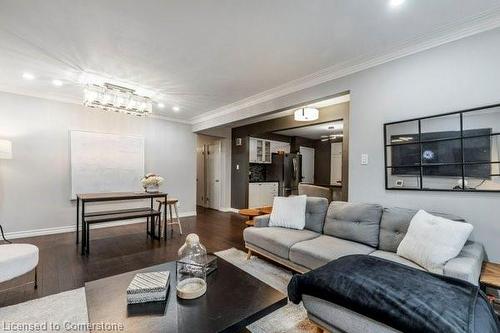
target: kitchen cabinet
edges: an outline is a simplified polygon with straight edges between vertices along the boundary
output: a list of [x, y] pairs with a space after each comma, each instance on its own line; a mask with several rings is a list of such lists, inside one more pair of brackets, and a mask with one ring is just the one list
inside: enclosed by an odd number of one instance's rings
[[278, 196], [278, 186], [279, 188], [278, 182], [262, 182], [258, 183], [249, 183], [249, 194], [248, 207], [251, 208], [266, 206], [272, 206], [273, 202], [275, 196]]
[[290, 152], [290, 143], [262, 139], [256, 138], [250, 138], [249, 151], [249, 163], [256, 163], [271, 164], [272, 162], [271, 154], [280, 151], [285, 151], [286, 154]]
[[271, 164], [271, 141], [262, 139], [254, 138], [250, 138], [249, 155], [249, 163], [262, 163]]

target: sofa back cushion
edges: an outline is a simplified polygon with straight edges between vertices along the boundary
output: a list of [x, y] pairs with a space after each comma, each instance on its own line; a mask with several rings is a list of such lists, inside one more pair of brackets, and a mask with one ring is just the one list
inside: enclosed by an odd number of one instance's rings
[[[402, 208], [384, 208], [381, 220], [380, 226], [379, 249], [384, 251], [397, 252], [397, 249], [407, 232], [410, 222], [413, 217], [417, 212], [417, 210]], [[448, 214], [431, 212], [431, 214], [437, 216], [446, 218], [451, 220], [464, 222], [465, 220], [460, 217]]]
[[368, 245], [377, 248], [379, 241], [379, 229], [382, 212], [382, 206], [376, 204], [354, 203], [335, 201], [330, 204], [325, 221], [324, 234]]
[[306, 206], [305, 229], [319, 233], [321, 233], [323, 229], [326, 214], [328, 207], [328, 199], [324, 198], [316, 197], [311, 197], [307, 196]]

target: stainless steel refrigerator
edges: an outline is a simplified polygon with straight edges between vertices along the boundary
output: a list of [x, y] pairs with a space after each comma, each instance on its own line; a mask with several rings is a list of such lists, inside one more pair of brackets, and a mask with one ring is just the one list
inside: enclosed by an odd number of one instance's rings
[[302, 156], [299, 154], [292, 153], [294, 154], [272, 154], [271, 175], [272, 178], [278, 180], [279, 184], [279, 195], [281, 196], [298, 195], [298, 185], [301, 181]]

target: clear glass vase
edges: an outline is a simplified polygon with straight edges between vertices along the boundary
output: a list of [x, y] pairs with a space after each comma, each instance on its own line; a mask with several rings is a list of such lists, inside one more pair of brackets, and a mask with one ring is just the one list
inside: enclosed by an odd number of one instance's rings
[[184, 245], [178, 250], [178, 259], [176, 263], [177, 283], [177, 297], [185, 299], [193, 299], [202, 296], [206, 291], [206, 287], [207, 253], [205, 247], [200, 243], [198, 235], [194, 234], [188, 234]]

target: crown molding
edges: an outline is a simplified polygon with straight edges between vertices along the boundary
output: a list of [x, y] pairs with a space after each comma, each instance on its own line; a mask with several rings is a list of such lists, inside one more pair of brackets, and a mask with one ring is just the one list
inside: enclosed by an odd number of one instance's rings
[[[464, 21], [451, 23], [431, 33], [419, 36], [401, 43], [398, 47], [378, 53], [368, 57], [362, 57], [329, 67], [311, 74], [241, 100], [204, 113], [191, 119], [191, 123], [196, 127], [203, 127], [202, 123], [224, 117], [238, 112], [243, 109], [312, 87], [362, 71], [397, 59], [414, 54], [448, 43], [500, 27], [500, 7], [493, 10], [488, 11]], [[240, 120], [246, 118], [246, 114], [239, 112]], [[216, 125], [225, 124], [222, 118], [221, 123]]]
[[181, 119], [175, 118], [170, 117], [159, 114], [154, 114], [154, 113], [151, 115], [146, 117], [146, 118], [150, 118], [162, 120], [166, 121], [179, 123], [183, 124], [192, 125], [192, 121], [190, 120]]

